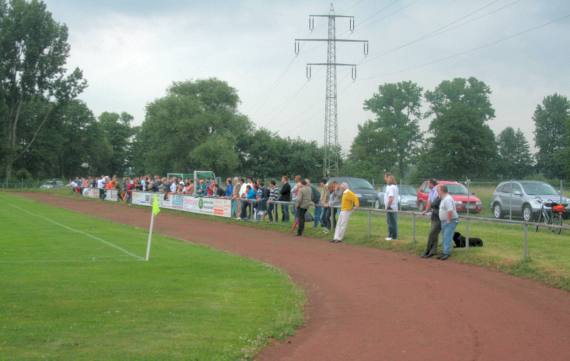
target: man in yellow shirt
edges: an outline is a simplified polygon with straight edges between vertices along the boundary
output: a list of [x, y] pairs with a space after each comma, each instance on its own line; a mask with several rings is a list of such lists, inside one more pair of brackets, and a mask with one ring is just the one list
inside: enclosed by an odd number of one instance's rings
[[352, 211], [360, 206], [358, 197], [349, 188], [348, 183], [342, 183], [340, 187], [342, 191], [341, 210], [339, 217], [338, 222], [336, 226], [335, 233], [332, 243], [337, 243], [342, 242], [345, 233], [347, 228], [350, 216]]

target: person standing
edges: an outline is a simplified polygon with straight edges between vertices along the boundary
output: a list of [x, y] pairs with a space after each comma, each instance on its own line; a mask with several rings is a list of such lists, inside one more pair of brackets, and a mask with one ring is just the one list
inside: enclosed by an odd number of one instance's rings
[[441, 260], [446, 260], [451, 256], [452, 248], [452, 238], [458, 223], [458, 216], [453, 198], [449, 195], [447, 185], [438, 185], [438, 194], [441, 201], [439, 212], [439, 218], [440, 218], [443, 236], [443, 253], [437, 258]]
[[425, 252], [420, 256], [423, 258], [429, 258], [433, 256], [437, 253], [438, 239], [439, 234], [441, 231], [441, 222], [439, 218], [439, 208], [441, 201], [438, 194], [437, 189], [437, 181], [434, 179], [429, 179], [429, 185], [430, 191], [428, 197], [428, 199], [425, 210], [421, 210], [424, 215], [429, 211], [431, 214], [431, 225]]
[[340, 214], [338, 220], [335, 230], [334, 239], [330, 242], [335, 243], [342, 242], [345, 234], [352, 211], [360, 206], [359, 200], [355, 193], [352, 192], [349, 188], [348, 183], [344, 182], [337, 188], [342, 192], [341, 209]]
[[308, 210], [312, 204], [312, 193], [311, 188], [308, 184], [306, 180], [302, 180], [297, 187], [297, 191], [296, 208], [297, 212], [296, 213], [298, 220], [298, 225], [297, 236], [301, 236], [304, 230], [305, 222], [305, 216]]
[[271, 180], [270, 183], [270, 193], [268, 203], [268, 210], [269, 222], [274, 222], [274, 219], [276, 223], [277, 223], [279, 219], [278, 214], [278, 204], [274, 203], [279, 200], [280, 193], [275, 180]]
[[226, 180], [226, 188], [224, 194], [225, 197], [227, 198], [231, 198], [233, 193], [233, 188], [232, 179], [228, 177]]
[[324, 228], [323, 232], [327, 233], [331, 230], [330, 218], [330, 206], [329, 208], [330, 193], [329, 189], [327, 185], [327, 179], [323, 178], [320, 183], [320, 198], [319, 203], [322, 210], [321, 223]]
[[[235, 218], [240, 219], [242, 218], [238, 215], [241, 215], [241, 209], [242, 205], [241, 198], [241, 187], [242, 187], [244, 183], [244, 179], [242, 178], [238, 178], [236, 184], [234, 184], [234, 190], [232, 196], [232, 217], [237, 217]], [[236, 178], [234, 178], [234, 183], [236, 180]]]
[[332, 227], [336, 229], [337, 225], [337, 217], [340, 211], [341, 204], [343, 193], [343, 191], [340, 186], [336, 181], [333, 181], [330, 186], [331, 190], [330, 200], [329, 203], [330, 211], [332, 215]]
[[315, 207], [313, 221], [313, 228], [317, 228], [321, 222], [322, 211], [322, 207], [320, 205], [320, 201], [321, 195], [319, 189], [312, 184], [311, 183], [309, 178], [305, 179], [311, 189], [312, 195], [312, 203], [313, 203]]
[[387, 214], [388, 235], [385, 240], [387, 241], [398, 240], [398, 223], [397, 221], [398, 211], [399, 191], [396, 182], [395, 178], [391, 173], [386, 173], [385, 177], [385, 181], [387, 185], [386, 190], [384, 197], [384, 202]]
[[[284, 202], [291, 202], [291, 187], [289, 183], [289, 179], [288, 176], [283, 176], [281, 180], [282, 184], [282, 186], [280, 190], [280, 194], [279, 201]], [[282, 222], [289, 222], [289, 205], [287, 204], [283, 204], [281, 205], [282, 215]]]
[[101, 177], [97, 179], [97, 187], [99, 191], [99, 198], [103, 200], [105, 197], [105, 178], [106, 177], [102, 176]]

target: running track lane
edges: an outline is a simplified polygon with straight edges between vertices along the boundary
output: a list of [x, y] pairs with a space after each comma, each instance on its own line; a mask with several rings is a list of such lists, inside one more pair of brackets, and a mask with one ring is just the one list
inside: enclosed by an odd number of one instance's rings
[[[286, 234], [209, 221], [163, 212], [157, 219], [154, 229], [161, 234], [210, 246], [274, 265], [287, 271], [294, 281], [306, 290], [308, 301], [305, 311], [306, 324], [287, 340], [275, 343], [263, 350], [255, 359], [264, 361], [289, 360], [312, 361], [386, 360], [537, 361], [570, 360], [570, 294], [529, 280], [520, 279], [478, 267], [434, 260], [425, 260], [405, 254], [342, 244], [334, 245], [321, 240], [293, 237]], [[39, 201], [120, 223], [148, 228], [149, 210], [81, 199], [63, 198], [47, 194], [33, 193], [25, 195]]]

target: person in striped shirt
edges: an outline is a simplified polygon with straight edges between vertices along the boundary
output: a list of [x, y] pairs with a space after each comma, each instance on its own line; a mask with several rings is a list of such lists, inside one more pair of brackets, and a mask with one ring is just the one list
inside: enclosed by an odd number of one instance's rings
[[280, 194], [280, 190], [277, 186], [275, 180], [271, 180], [270, 183], [270, 193], [268, 203], [268, 211], [269, 221], [272, 222], [275, 220], [275, 222], [278, 222], [278, 204], [273, 203], [279, 200]]

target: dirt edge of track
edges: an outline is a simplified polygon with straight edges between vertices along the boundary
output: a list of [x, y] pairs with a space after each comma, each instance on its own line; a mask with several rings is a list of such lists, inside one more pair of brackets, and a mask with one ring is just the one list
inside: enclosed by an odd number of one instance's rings
[[[308, 301], [305, 310], [305, 325], [286, 341], [274, 341], [257, 356], [257, 360], [473, 360], [568, 360], [570, 353], [570, 294], [529, 280], [518, 278], [476, 266], [422, 259], [396, 252], [339, 244], [330, 244], [321, 240], [295, 237], [282, 233], [193, 218], [167, 212], [157, 218], [156, 231], [167, 236], [202, 244], [268, 263], [286, 271], [306, 292]], [[135, 207], [118, 207], [113, 204], [41, 193], [26, 193], [26, 197], [67, 209], [120, 223], [143, 227], [148, 227], [148, 210]]]

